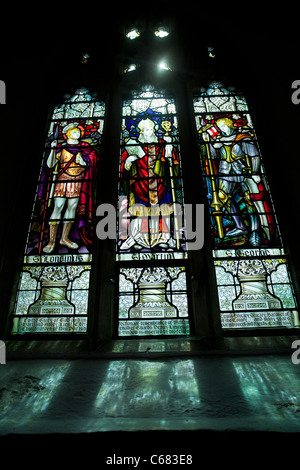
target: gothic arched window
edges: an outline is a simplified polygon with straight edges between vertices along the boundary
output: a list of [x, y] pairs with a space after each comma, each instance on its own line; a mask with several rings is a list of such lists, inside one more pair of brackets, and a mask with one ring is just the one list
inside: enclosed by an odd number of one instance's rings
[[194, 97], [194, 107], [203, 179], [208, 200], [210, 219], [210, 230], [222, 325], [223, 329], [235, 329], [277, 327], [290, 328], [299, 326], [299, 318], [286, 256], [280, 233], [264, 166], [248, 106], [244, 97], [232, 89], [228, 89], [218, 82], [213, 82], [207, 89], [203, 90]]
[[89, 284], [92, 256], [91, 251], [93, 230], [95, 186], [99, 164], [101, 139], [104, 119], [105, 105], [94, 97], [85, 89], [79, 89], [62, 104], [55, 107], [52, 115], [46, 144], [42, 159], [40, 174], [28, 234], [13, 316], [12, 334], [37, 333], [85, 333], [87, 328]]
[[185, 335], [190, 333], [186, 279], [186, 261], [187, 254], [182, 222], [183, 212], [183, 192], [177, 119], [175, 101], [173, 97], [147, 87], [142, 92], [136, 92], [123, 101], [122, 116], [121, 149], [119, 176], [119, 218], [116, 257], [119, 269], [118, 324], [118, 336], [153, 335]]

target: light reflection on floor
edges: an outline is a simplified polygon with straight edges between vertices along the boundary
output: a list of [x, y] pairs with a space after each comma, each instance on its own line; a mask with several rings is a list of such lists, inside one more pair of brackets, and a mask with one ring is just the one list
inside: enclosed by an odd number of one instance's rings
[[234, 356], [217, 354], [203, 356], [152, 358], [85, 359], [71, 360], [64, 359], [8, 361], [0, 369], [0, 434], [15, 432], [29, 433], [121, 431], [158, 430], [247, 430], [300, 431], [300, 365], [293, 365], [288, 355]]
[[37, 367], [30, 368], [26, 367], [26, 363], [21, 363], [19, 373], [16, 374], [16, 369], [12, 366], [0, 371], [5, 373], [1, 377], [0, 400], [0, 415], [7, 418], [11, 425], [17, 424], [18, 426], [29, 423], [33, 420], [38, 419], [46, 410], [60, 388], [60, 386], [72, 363], [60, 362], [50, 367], [47, 366], [47, 360], [41, 365], [36, 363]]
[[106, 378], [101, 386], [95, 401], [95, 408], [105, 410], [105, 416], [119, 416], [127, 410], [130, 416], [143, 417], [152, 417], [182, 415], [182, 407], [189, 407], [200, 406], [199, 386], [195, 374], [193, 360], [183, 360], [177, 361], [170, 366], [169, 362], [159, 361], [118, 361], [111, 362], [107, 372]]
[[243, 393], [253, 411], [257, 413], [257, 419], [260, 420], [260, 417], [268, 414], [271, 420], [283, 421], [287, 418], [300, 424], [300, 384], [295, 375], [291, 373], [291, 368], [295, 373], [300, 371], [294, 364], [289, 367], [282, 367], [277, 363], [273, 364], [266, 360], [243, 362], [238, 360], [233, 362], [233, 366], [239, 378]]
[[107, 346], [107, 349], [114, 353], [139, 352], [139, 353], [148, 352], [152, 353], [161, 352], [169, 352], [173, 351], [184, 352], [192, 351], [192, 347], [193, 341], [185, 338], [168, 338], [170, 339], [155, 340], [151, 339], [125, 340], [116, 340], [111, 343]]

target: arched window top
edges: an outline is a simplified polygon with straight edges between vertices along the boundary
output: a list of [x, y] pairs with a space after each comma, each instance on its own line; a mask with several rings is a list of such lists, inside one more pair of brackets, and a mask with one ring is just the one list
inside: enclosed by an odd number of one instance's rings
[[145, 112], [151, 113], [153, 116], [157, 114], [156, 119], [161, 115], [169, 115], [167, 114], [175, 115], [176, 113], [175, 102], [174, 97], [168, 95], [163, 91], [156, 90], [153, 86], [149, 85], [145, 85], [142, 89], [138, 91], [134, 90], [129, 98], [124, 100], [123, 107], [123, 116], [136, 116], [140, 115], [140, 119]]
[[69, 94], [65, 95], [65, 101], [61, 104], [56, 105], [54, 109], [52, 119], [56, 119], [85, 118], [92, 118], [94, 117], [103, 118], [105, 113], [105, 105], [104, 101], [100, 101], [97, 97], [90, 93], [87, 88], [81, 88], [76, 90], [74, 94]]
[[194, 106], [195, 112], [199, 113], [218, 112], [241, 111], [248, 111], [248, 105], [244, 96], [240, 93], [236, 91], [234, 87], [226, 87], [220, 82], [214, 81], [206, 88], [201, 88], [200, 91], [194, 99]]
[[211, 95], [222, 95], [235, 94], [235, 87], [231, 86], [226, 88], [223, 83], [222, 83], [218, 81], [214, 81], [209, 84], [207, 88], [202, 87], [201, 90], [200, 88], [201, 93]]

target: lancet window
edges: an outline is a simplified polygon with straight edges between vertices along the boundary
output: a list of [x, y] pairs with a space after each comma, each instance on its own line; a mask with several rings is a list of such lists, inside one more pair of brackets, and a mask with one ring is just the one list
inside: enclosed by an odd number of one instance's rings
[[299, 326], [299, 317], [286, 254], [283, 244], [263, 160], [248, 105], [244, 96], [231, 89], [225, 88], [220, 82], [214, 82], [194, 96], [194, 107], [203, 180], [208, 202], [211, 241], [218, 292], [222, 327], [227, 330], [233, 329], [262, 328], [291, 328]]
[[81, 88], [72, 96], [68, 96], [63, 104], [55, 106], [49, 126], [48, 136], [42, 157], [40, 173], [28, 234], [13, 315], [12, 334], [61, 334], [85, 333], [87, 328], [90, 273], [91, 269], [95, 202], [95, 185], [98, 173], [105, 108], [105, 104], [90, 94], [87, 89]]
[[122, 114], [121, 147], [119, 171], [119, 206], [116, 257], [119, 269], [118, 336], [185, 335], [190, 332], [185, 261], [187, 257], [186, 242], [183, 229], [183, 212], [184, 208], [179, 135], [175, 101], [173, 97], [148, 87], [127, 97], [123, 100]]

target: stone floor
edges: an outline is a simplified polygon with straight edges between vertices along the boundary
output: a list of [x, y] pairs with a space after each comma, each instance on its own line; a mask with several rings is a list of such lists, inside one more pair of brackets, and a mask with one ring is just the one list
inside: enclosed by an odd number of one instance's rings
[[298, 432], [300, 428], [300, 365], [292, 364], [290, 355], [216, 355], [156, 358], [76, 359], [56, 359], [12, 360], [1, 366], [0, 409], [0, 433], [75, 433], [106, 431], [177, 430], [245, 430]]
[[32, 435], [36, 442], [44, 437], [47, 443], [52, 436], [66, 436], [83, 439], [102, 434], [101, 442], [114, 442], [107, 436], [128, 434], [144, 440], [145, 433], [158, 435], [185, 435], [186, 442], [190, 442], [189, 433], [202, 435], [222, 434], [222, 442], [231, 433], [268, 433], [286, 436], [300, 432], [300, 365], [292, 364], [291, 351], [270, 352], [235, 352], [231, 351], [214, 353], [197, 352], [185, 344], [180, 354], [169, 345], [167, 352], [164, 343], [143, 341], [136, 347], [142, 354], [129, 348], [127, 343], [118, 342], [96, 355], [45, 358], [37, 354], [33, 357], [9, 354], [6, 364], [0, 365], [0, 435], [2, 439], [21, 438], [23, 444]]

